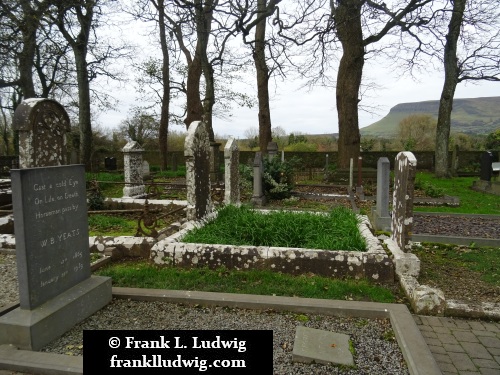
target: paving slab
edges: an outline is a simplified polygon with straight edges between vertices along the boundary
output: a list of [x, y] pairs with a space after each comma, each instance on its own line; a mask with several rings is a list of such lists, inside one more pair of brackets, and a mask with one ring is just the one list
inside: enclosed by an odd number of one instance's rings
[[297, 326], [293, 349], [293, 362], [330, 364], [330, 363], [348, 366], [354, 366], [354, 361], [353, 356], [349, 349], [350, 336], [344, 334], [317, 329], [301, 326]]

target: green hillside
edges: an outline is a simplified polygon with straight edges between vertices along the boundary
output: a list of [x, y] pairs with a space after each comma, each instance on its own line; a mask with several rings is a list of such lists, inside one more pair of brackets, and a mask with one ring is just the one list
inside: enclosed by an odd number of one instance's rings
[[[454, 99], [453, 108], [451, 119], [452, 123], [451, 132], [460, 132], [470, 134], [487, 134], [499, 128], [500, 128], [500, 97], [485, 97], [481, 98]], [[429, 114], [433, 116], [437, 119], [438, 114], [439, 100], [408, 103], [402, 103], [391, 108], [389, 114], [382, 119], [369, 126], [360, 129], [361, 136], [386, 137], [393, 137], [397, 134], [399, 122], [404, 118], [413, 114]]]

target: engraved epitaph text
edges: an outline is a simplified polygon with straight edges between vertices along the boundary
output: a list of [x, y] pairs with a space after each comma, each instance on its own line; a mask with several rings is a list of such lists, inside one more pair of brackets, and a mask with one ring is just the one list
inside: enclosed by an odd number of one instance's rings
[[79, 165], [11, 170], [13, 197], [14, 220], [21, 309], [33, 309], [84, 280], [90, 277], [90, 261], [88, 237], [88, 225], [84, 166]]

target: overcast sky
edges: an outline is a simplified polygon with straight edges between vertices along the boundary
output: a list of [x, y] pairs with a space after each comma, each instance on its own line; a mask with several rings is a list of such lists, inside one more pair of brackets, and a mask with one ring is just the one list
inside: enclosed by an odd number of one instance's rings
[[[278, 80], [275, 86], [270, 84], [271, 96], [271, 118], [273, 127], [279, 126], [288, 133], [297, 132], [309, 134], [338, 133], [338, 125], [334, 88], [317, 87], [310, 90], [302, 88], [304, 82], [290, 78], [285, 81]], [[443, 82], [443, 74], [432, 68], [417, 77], [417, 80], [407, 77], [398, 79], [393, 69], [385, 66], [383, 62], [377, 62], [367, 59], [363, 75], [364, 83], [376, 84], [377, 88], [368, 92], [362, 99], [361, 106], [368, 106], [372, 114], [359, 109], [360, 127], [365, 127], [381, 119], [389, 112], [390, 108], [400, 103], [439, 100]], [[106, 128], [117, 128], [121, 122], [129, 116], [129, 110], [134, 106], [139, 105], [138, 96], [135, 92], [135, 83], [132, 81], [124, 87], [117, 88], [110, 84], [109, 90], [120, 102], [114, 109], [100, 115], [97, 120], [98, 124]], [[246, 130], [250, 128], [258, 129], [257, 106], [251, 109], [234, 107], [229, 119], [213, 119], [214, 132], [220, 136], [232, 136], [244, 139]], [[457, 88], [455, 98], [464, 98], [500, 96], [500, 82], [482, 82], [477, 84], [460, 83]], [[137, 41], [143, 44], [145, 39], [138, 30], [145, 29], [144, 25], [128, 23], [123, 30], [125, 34], [134, 35]], [[160, 51], [153, 43], [148, 43], [147, 47], [141, 47], [141, 53], [137, 54], [138, 58]], [[243, 86], [242, 90], [256, 96], [254, 77], [249, 77], [249, 86]], [[174, 130], [186, 130], [180, 126], [172, 126]]]

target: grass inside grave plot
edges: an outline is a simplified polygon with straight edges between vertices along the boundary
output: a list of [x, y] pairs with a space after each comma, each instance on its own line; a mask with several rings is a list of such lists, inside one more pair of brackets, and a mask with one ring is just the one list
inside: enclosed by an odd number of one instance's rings
[[98, 270], [95, 274], [111, 277], [113, 281], [113, 286], [120, 287], [199, 291], [264, 295], [288, 296], [308, 298], [314, 298], [378, 302], [387, 303], [401, 302], [389, 288], [372, 283], [366, 280], [356, 280], [350, 279], [342, 280], [310, 275], [294, 276], [266, 270], [253, 270], [239, 271], [223, 269], [211, 270], [207, 268], [183, 269], [152, 265], [147, 260], [112, 263]]
[[272, 211], [274, 212], [264, 213], [245, 207], [226, 206], [219, 210], [217, 218], [209, 222], [202, 227], [190, 231], [182, 240], [183, 242], [196, 243], [242, 245], [282, 247], [334, 250], [366, 251], [366, 243], [358, 228], [359, 219], [354, 212], [342, 206], [335, 207], [325, 215], [306, 212]]
[[89, 215], [88, 222], [89, 220], [89, 236], [98, 236], [100, 235], [113, 237], [118, 236], [134, 236], [137, 231], [137, 219], [128, 219], [130, 218], [101, 214]]

